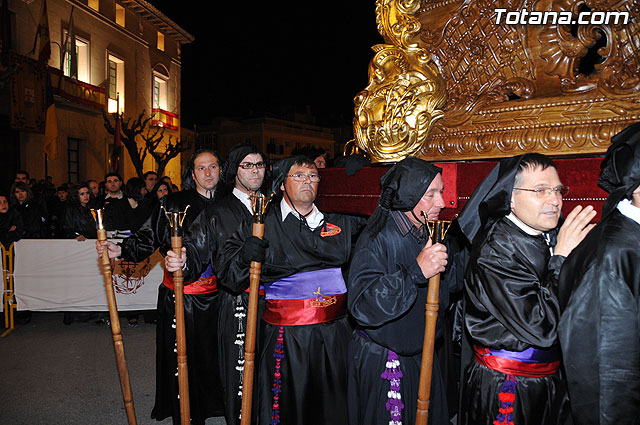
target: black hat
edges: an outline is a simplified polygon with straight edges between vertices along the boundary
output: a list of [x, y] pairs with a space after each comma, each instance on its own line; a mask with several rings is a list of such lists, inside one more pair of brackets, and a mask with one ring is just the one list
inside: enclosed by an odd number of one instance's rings
[[598, 185], [610, 194], [603, 208], [603, 216], [607, 215], [615, 208], [619, 201], [625, 198], [631, 198], [633, 192], [640, 184], [640, 123], [636, 123], [628, 127], [616, 135], [612, 139], [612, 144], [608, 149], [601, 165], [601, 173], [598, 181]]
[[228, 155], [222, 171], [221, 178], [223, 185], [223, 187], [221, 195], [225, 195], [233, 191], [238, 168], [243, 159], [248, 155], [254, 153], [260, 154], [266, 166], [265, 177], [264, 181], [268, 180], [269, 174], [268, 158], [255, 146], [251, 144], [243, 144], [245, 143], [234, 146]]
[[367, 227], [373, 239], [385, 224], [390, 210], [405, 211], [412, 210], [418, 203], [437, 174], [442, 173], [442, 169], [416, 157], [407, 157], [396, 164], [381, 177], [381, 193], [378, 206], [368, 221]]

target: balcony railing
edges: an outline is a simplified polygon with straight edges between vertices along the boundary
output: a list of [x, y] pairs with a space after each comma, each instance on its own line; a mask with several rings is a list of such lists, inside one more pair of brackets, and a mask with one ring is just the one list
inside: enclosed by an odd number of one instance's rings
[[158, 108], [152, 108], [152, 116], [151, 125], [154, 126], [167, 128], [173, 130], [178, 130], [179, 126], [179, 120], [178, 115], [162, 109]]
[[72, 79], [63, 75], [60, 70], [50, 67], [48, 68], [51, 75], [52, 86], [54, 94], [59, 96], [69, 101], [91, 107], [100, 110], [104, 109], [106, 102], [106, 94], [104, 88], [92, 85], [87, 83]]

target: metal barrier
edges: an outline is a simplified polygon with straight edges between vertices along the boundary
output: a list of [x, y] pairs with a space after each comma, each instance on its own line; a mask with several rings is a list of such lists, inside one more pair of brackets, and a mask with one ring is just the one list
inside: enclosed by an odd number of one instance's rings
[[10, 334], [15, 329], [14, 322], [14, 312], [16, 307], [14, 291], [14, 244], [13, 242], [7, 250], [4, 245], [0, 244], [2, 251], [2, 265], [4, 289], [3, 294], [3, 303], [5, 330], [0, 336], [2, 338]]

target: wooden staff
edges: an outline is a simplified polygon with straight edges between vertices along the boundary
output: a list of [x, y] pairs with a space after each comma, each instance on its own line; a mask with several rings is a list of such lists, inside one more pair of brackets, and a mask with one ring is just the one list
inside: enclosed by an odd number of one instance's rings
[[[416, 425], [427, 425], [428, 414], [431, 386], [436, 327], [437, 318], [439, 307], [439, 295], [440, 275], [439, 273], [429, 279], [429, 283], [425, 314], [426, 318], [419, 386], [416, 417]], [[421, 212], [424, 218], [434, 244], [442, 242], [452, 221], [428, 221], [425, 213]]]
[[[137, 425], [127, 364], [126, 361], [123, 342], [114, 290], [112, 280], [112, 271], [107, 247], [105, 246], [101, 259], [106, 293], [109, 311], [111, 327], [118, 370], [125, 408], [129, 425]], [[100, 242], [107, 241], [106, 232], [103, 225], [103, 209], [91, 210], [91, 212], [97, 225], [97, 237]]]
[[[181, 425], [190, 425], [190, 402], [187, 360], [186, 337], [184, 314], [183, 281], [182, 270], [179, 269], [173, 273], [173, 278], [175, 301], [176, 331], [177, 360]], [[177, 255], [181, 257], [182, 241], [182, 224], [186, 215], [187, 208], [182, 212], [165, 212], [171, 227], [171, 244], [173, 252]]]
[[[242, 400], [241, 405], [241, 425], [249, 425], [251, 422], [251, 418], [253, 387], [253, 380], [255, 365], [255, 349], [257, 320], [258, 298], [261, 270], [261, 262], [252, 261], [250, 267], [250, 286], [246, 333], [244, 363]], [[266, 197], [262, 195], [256, 195], [252, 193], [251, 199], [254, 215], [254, 221], [252, 229], [252, 235], [262, 239], [264, 235], [264, 214], [272, 195]]]

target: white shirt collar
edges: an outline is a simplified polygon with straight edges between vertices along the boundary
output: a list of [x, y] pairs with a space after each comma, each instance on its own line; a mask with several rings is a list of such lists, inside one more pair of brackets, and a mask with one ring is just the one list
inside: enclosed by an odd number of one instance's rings
[[631, 200], [627, 199], [623, 199], [618, 203], [617, 208], [620, 212], [622, 214], [632, 220], [640, 224], [640, 209], [632, 204]]
[[108, 192], [105, 197], [105, 199], [110, 198], [118, 199], [122, 199], [123, 197], [123, 193], [121, 190], [117, 196], [113, 196]]
[[253, 214], [253, 210], [249, 194], [240, 190], [240, 189], [234, 187], [233, 192], [233, 193], [243, 204], [248, 209], [251, 214]]
[[505, 217], [514, 223], [514, 224], [526, 233], [533, 236], [540, 235], [542, 232], [539, 231], [534, 229], [523, 222], [512, 212], [510, 214]]
[[[321, 224], [324, 217], [323, 213], [320, 212], [314, 204], [313, 205], [312, 211], [309, 215], [305, 217], [308, 224], [311, 230], [314, 230]], [[284, 221], [289, 213], [293, 214], [295, 217], [299, 218], [299, 216], [289, 205], [283, 196], [283, 198], [280, 205], [282, 217], [282, 221]]]

